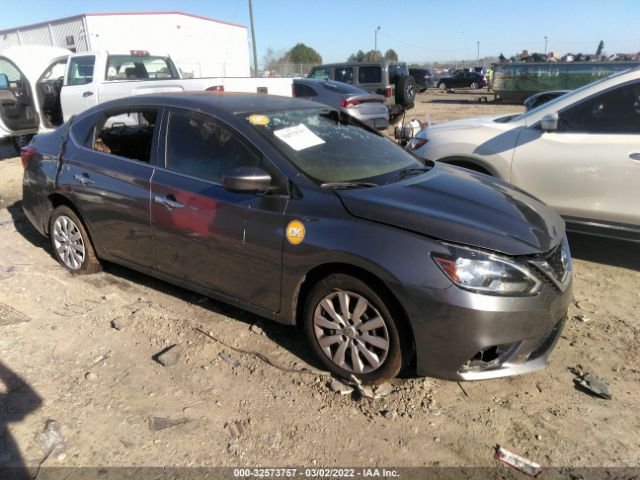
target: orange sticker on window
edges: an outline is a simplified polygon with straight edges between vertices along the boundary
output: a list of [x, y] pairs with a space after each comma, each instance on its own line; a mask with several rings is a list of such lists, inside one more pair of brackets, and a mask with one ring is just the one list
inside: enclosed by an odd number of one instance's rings
[[303, 240], [305, 235], [305, 227], [301, 222], [297, 220], [293, 220], [287, 225], [286, 230], [286, 235], [287, 239], [291, 244], [296, 245], [300, 244]]

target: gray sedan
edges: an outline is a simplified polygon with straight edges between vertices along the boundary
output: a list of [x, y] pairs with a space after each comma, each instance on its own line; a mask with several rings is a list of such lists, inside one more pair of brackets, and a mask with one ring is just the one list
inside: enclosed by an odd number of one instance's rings
[[383, 130], [389, 126], [389, 113], [383, 96], [371, 93], [346, 83], [319, 79], [302, 78], [293, 80], [293, 97], [305, 98], [337, 108], [378, 130]]

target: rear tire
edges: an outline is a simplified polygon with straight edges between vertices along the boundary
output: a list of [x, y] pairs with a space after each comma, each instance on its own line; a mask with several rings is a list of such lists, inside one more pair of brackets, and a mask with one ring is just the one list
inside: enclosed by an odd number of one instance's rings
[[95, 254], [93, 246], [84, 225], [73, 210], [67, 206], [63, 205], [56, 208], [50, 218], [49, 230], [54, 256], [63, 267], [75, 274], [85, 274], [94, 273], [101, 270], [101, 265]]
[[321, 362], [334, 374], [347, 379], [354, 374], [363, 384], [379, 384], [394, 378], [399, 373], [408, 354], [402, 347], [398, 314], [390, 303], [361, 280], [345, 274], [332, 274], [321, 280], [312, 288], [306, 300], [304, 308], [304, 328], [308, 341]]
[[410, 76], [402, 76], [397, 79], [395, 93], [396, 91], [396, 102], [408, 108], [413, 107], [415, 99], [417, 86], [414, 79]]
[[471, 89], [477, 89], [479, 88], [479, 84], [477, 82], [473, 82], [470, 86]]

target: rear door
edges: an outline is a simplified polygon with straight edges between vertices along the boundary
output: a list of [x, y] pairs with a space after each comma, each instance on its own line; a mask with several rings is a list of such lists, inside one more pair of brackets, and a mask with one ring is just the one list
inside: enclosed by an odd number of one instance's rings
[[284, 212], [288, 198], [285, 194], [261, 195], [229, 192], [220, 185], [223, 174], [238, 166], [259, 166], [278, 176], [268, 160], [242, 137], [221, 121], [195, 112], [176, 109], [168, 112], [165, 130], [161, 137], [166, 139], [164, 154], [164, 168], [157, 168], [151, 187], [151, 219], [154, 232], [158, 271], [193, 285], [230, 296], [274, 312], [280, 309], [281, 262], [284, 225]]
[[530, 192], [555, 208], [564, 216], [640, 226], [640, 105], [640, 81], [633, 81], [588, 98], [559, 112], [559, 126], [556, 132], [543, 132], [538, 126], [524, 129], [518, 138], [512, 166], [512, 183]]
[[96, 55], [74, 55], [69, 58], [65, 80], [61, 92], [61, 101], [64, 121], [67, 121], [71, 116], [82, 112], [93, 106], [98, 104], [98, 98], [97, 83], [94, 82], [94, 78], [96, 63]]
[[26, 130], [36, 131], [39, 124], [39, 118], [35, 106], [35, 101], [32, 88], [29, 81], [15, 63], [5, 57], [0, 57], [0, 127], [11, 132], [18, 132]]
[[75, 152], [68, 149], [58, 180], [59, 189], [69, 195], [86, 221], [99, 256], [109, 259], [120, 260], [145, 268], [152, 268], [155, 260], [149, 214], [150, 180], [154, 170], [157, 146], [158, 125], [162, 110], [155, 107], [132, 107], [125, 110], [121, 109], [110, 111], [102, 115], [96, 115], [86, 120], [94, 123], [78, 130], [87, 132], [84, 138], [74, 138], [79, 144]]

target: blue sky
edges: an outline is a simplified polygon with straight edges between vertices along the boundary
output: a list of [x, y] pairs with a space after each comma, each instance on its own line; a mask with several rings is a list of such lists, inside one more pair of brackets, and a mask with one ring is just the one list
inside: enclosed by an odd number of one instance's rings
[[[260, 64], [268, 47], [282, 52], [300, 41], [318, 50], [325, 62], [342, 61], [359, 49], [366, 51], [374, 48], [374, 31], [379, 25], [378, 50], [394, 48], [402, 60], [412, 62], [475, 59], [480, 41], [480, 56], [511, 55], [524, 49], [543, 52], [545, 43], [544, 37], [548, 36], [548, 50], [563, 54], [569, 52], [595, 52], [598, 42], [603, 39], [607, 53], [640, 51], [640, 0], [539, 0], [533, 1], [513, 0], [452, 1], [358, 0], [253, 0], [258, 60]], [[132, 11], [181, 11], [249, 26], [248, 0], [156, 0], [152, 2], [137, 0], [50, 0], [4, 0], [0, 22], [0, 30], [81, 13]]]

